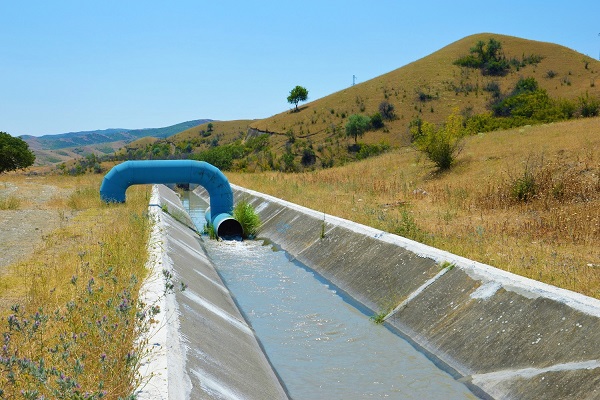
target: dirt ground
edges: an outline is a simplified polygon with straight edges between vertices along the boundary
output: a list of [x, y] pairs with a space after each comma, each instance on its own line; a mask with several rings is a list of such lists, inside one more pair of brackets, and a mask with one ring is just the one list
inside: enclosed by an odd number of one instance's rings
[[65, 213], [64, 208], [59, 207], [74, 189], [66, 188], [53, 183], [46, 176], [25, 176], [21, 174], [6, 174], [0, 178], [0, 200], [13, 196], [21, 201], [17, 209], [0, 210], [0, 273], [5, 273], [8, 266], [31, 255], [42, 242], [43, 237], [55, 229], [72, 216], [70, 212]]

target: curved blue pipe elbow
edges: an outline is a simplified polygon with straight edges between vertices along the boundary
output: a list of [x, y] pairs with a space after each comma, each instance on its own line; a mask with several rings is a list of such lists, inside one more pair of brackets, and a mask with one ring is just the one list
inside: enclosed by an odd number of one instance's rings
[[125, 192], [129, 186], [137, 184], [162, 184], [185, 183], [195, 183], [204, 187], [209, 192], [211, 213], [214, 217], [210, 221], [216, 228], [215, 221], [223, 213], [232, 219], [231, 214], [233, 210], [233, 193], [226, 177], [219, 169], [206, 162], [190, 160], [146, 160], [144, 161], [126, 161], [112, 168], [105, 176], [100, 189], [101, 199], [106, 202], [125, 202], [126, 198]]

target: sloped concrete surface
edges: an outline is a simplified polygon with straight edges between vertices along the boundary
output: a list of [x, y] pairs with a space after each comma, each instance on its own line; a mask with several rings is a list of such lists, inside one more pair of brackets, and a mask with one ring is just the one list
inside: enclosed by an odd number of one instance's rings
[[[162, 321], [168, 336], [166, 344], [156, 356], [167, 358], [154, 371], [160, 378], [151, 381], [153, 393], [164, 397], [167, 392], [170, 399], [288, 399], [287, 394], [264, 354], [251, 328], [246, 322], [201, 245], [201, 240], [175, 192], [162, 185], [158, 187], [158, 201], [150, 206], [160, 209], [158, 223], [164, 232], [161, 247], [165, 259], [164, 268], [173, 274], [172, 282], [174, 291], [167, 295], [167, 316]], [[156, 398], [152, 394], [144, 395], [143, 389], [140, 398]], [[167, 384], [167, 389], [156, 387]], [[186, 287], [182, 291], [182, 282]]]
[[[572, 292], [508, 273], [407, 239], [296, 205], [273, 197], [232, 185], [236, 202], [243, 198], [252, 204], [263, 222], [259, 237], [266, 238], [321, 275], [375, 313], [387, 312], [386, 324], [405, 336], [442, 366], [466, 383], [482, 398], [511, 399], [600, 399], [600, 301]], [[452, 263], [452, 267], [441, 270], [442, 262]], [[205, 197], [201, 187], [195, 191]]]

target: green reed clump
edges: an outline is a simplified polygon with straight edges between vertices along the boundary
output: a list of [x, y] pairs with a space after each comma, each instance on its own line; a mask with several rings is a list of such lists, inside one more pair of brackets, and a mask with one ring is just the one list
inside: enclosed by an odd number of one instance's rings
[[242, 227], [243, 231], [243, 238], [251, 238], [255, 237], [259, 228], [261, 223], [260, 218], [255, 211], [253, 206], [249, 202], [245, 200], [241, 200], [235, 205], [233, 212], [233, 217], [239, 222]]

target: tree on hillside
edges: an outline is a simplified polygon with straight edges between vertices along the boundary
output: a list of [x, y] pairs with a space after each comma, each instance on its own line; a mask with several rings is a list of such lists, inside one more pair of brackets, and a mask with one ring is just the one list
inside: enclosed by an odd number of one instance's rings
[[308, 90], [305, 88], [301, 86], [297, 86], [291, 90], [290, 94], [287, 98], [288, 103], [296, 105], [295, 106], [295, 111], [298, 111], [298, 103], [301, 101], [306, 101], [308, 97]]
[[506, 75], [510, 68], [510, 63], [501, 52], [502, 46], [500, 42], [492, 38], [490, 38], [487, 44], [483, 41], [478, 41], [470, 50], [470, 54], [467, 56], [461, 57], [454, 62], [455, 65], [472, 68], [480, 68], [484, 75], [499, 76]]
[[0, 173], [21, 169], [31, 166], [35, 160], [35, 155], [30, 151], [27, 143], [18, 137], [13, 137], [7, 133], [3, 132], [0, 132]]
[[358, 137], [362, 137], [366, 131], [370, 129], [370, 118], [359, 114], [354, 114], [349, 117], [348, 123], [347, 121], [345, 128], [347, 137], [354, 137], [355, 143], [356, 145]]

